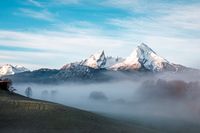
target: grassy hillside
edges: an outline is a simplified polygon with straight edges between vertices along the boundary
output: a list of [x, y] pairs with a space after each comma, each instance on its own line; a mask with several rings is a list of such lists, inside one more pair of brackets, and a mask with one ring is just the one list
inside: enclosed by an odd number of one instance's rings
[[143, 128], [143, 127], [124, 124], [109, 119], [92, 113], [72, 108], [53, 103], [36, 100], [30, 99], [17, 94], [13, 94], [5, 91], [0, 90], [0, 133], [33, 133], [37, 132], [42, 133], [73, 133], [135, 133], [133, 132], [140, 133], [154, 133], [154, 131], [150, 129]]

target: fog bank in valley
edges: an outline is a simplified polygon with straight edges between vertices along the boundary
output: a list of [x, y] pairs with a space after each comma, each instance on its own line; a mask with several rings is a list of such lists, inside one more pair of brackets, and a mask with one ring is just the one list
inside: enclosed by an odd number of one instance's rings
[[168, 73], [154, 77], [147, 77], [137, 81], [131, 80], [126, 80], [122, 81], [85, 84], [83, 83], [69, 83], [57, 85], [26, 84], [15, 84], [14, 86], [19, 94], [26, 95], [25, 91], [27, 87], [31, 87], [32, 93], [31, 97], [36, 99], [40, 99], [54, 102], [74, 107], [81, 109], [105, 114], [105, 115], [131, 119], [137, 119], [143, 121], [151, 121], [149, 122], [160, 120], [171, 120], [177, 124], [176, 121], [180, 121], [188, 123], [200, 124], [200, 86], [199, 79], [194, 76], [189, 77], [185, 75], [178, 75], [169, 77]]

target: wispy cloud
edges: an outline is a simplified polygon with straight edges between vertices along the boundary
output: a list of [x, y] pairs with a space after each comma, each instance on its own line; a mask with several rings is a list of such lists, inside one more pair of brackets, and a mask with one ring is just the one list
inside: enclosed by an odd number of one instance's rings
[[[117, 55], [120, 51], [121, 47], [122, 47], [130, 42], [124, 40], [103, 35], [98, 29], [90, 28], [92, 29], [84, 28], [79, 28], [71, 26], [66, 26], [62, 25], [62, 30], [44, 30], [38, 29], [37, 31], [31, 32], [12, 31], [6, 30], [0, 30], [0, 44], [5, 44], [10, 48], [14, 47], [18, 47], [22, 48], [24, 47], [30, 49], [39, 49], [42, 51], [38, 51], [36, 55], [33, 51], [17, 51], [9, 52], [6, 50], [1, 51], [2, 55], [13, 57], [13, 59], [6, 60], [7, 62], [11, 61], [12, 62], [18, 62], [22, 64], [27, 64], [29, 59], [31, 58], [31, 64], [36, 64], [42, 67], [47, 66], [51, 68], [59, 68], [66, 63], [75, 61], [79, 61], [89, 56], [95, 52], [103, 49], [107, 51], [109, 56], [113, 51], [113, 55]], [[6, 62], [5, 58], [0, 60], [3, 62]], [[54, 60], [53, 62], [48, 60]], [[113, 49], [115, 50], [110, 50]]]
[[64, 5], [73, 4], [77, 4], [81, 3], [81, 0], [51, 0], [47, 1], [49, 0], [45, 1], [33, 0], [27, 0], [28, 3], [33, 5], [37, 7], [44, 8], [52, 7], [53, 6]]
[[[135, 32], [139, 32], [142, 34], [150, 35], [155, 34], [153, 35], [173, 36], [183, 36], [185, 35], [189, 37], [194, 36], [198, 36], [200, 32], [200, 17], [197, 12], [200, 12], [199, 8], [200, 4], [191, 4], [189, 5], [178, 5], [169, 7], [167, 7], [171, 9], [169, 11], [167, 8], [163, 8], [161, 12], [158, 14], [153, 13], [154, 15], [151, 14], [151, 12], [146, 14], [145, 16], [141, 17], [138, 18], [133, 15], [133, 17], [129, 17], [121, 19], [115, 18], [111, 18], [108, 22], [113, 25], [123, 28], [123, 29], [132, 33]], [[193, 31], [196, 35], [192, 34], [188, 34], [188, 33]]]
[[0, 43], [0, 51], [16, 51], [29, 52], [41, 52], [43, 51], [37, 48], [21, 47], [14, 46], [10, 46], [2, 45]]
[[139, 2], [140, 1], [142, 0], [105, 0], [101, 2], [102, 5], [107, 6], [112, 6], [121, 8], [125, 8], [129, 9], [129, 7], [133, 7], [132, 8], [136, 6]]
[[28, 0], [29, 3], [35, 6], [40, 7], [44, 7], [44, 5], [40, 2], [39, 2], [36, 0]]
[[20, 8], [19, 11], [21, 12], [16, 13], [16, 15], [20, 15], [30, 17], [36, 19], [44, 20], [49, 21], [54, 21], [55, 19], [55, 17], [53, 13], [49, 12], [49, 11], [44, 9], [40, 10], [36, 10], [25, 8]]
[[55, 0], [57, 4], [76, 4], [80, 3], [80, 0]]
[[168, 11], [166, 16], [162, 17], [162, 21], [164, 22], [168, 22], [170, 24], [174, 27], [177, 28], [188, 29], [195, 30], [199, 30], [200, 32], [200, 15], [197, 13], [200, 12], [200, 4], [196, 4], [194, 5], [178, 6], [175, 7]]

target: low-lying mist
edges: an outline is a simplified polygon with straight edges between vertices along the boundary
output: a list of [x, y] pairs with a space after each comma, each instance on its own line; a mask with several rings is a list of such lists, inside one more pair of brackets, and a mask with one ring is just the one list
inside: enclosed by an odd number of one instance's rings
[[29, 96], [32, 98], [55, 102], [69, 106], [75, 107], [81, 109], [104, 114], [112, 117], [117, 116], [126, 119], [138, 119], [144, 121], [155, 121], [160, 119], [165, 120], [173, 120], [173, 122], [179, 121], [197, 124], [200, 124], [200, 86], [199, 79], [186, 78], [176, 76], [171, 77], [171, 78], [167, 75], [160, 75], [157, 77], [150, 77], [140, 80], [135, 81], [133, 80], [111, 82], [97, 83], [83, 84], [85, 83], [69, 83], [57, 85], [26, 84], [15, 84], [14, 86], [17, 90], [16, 92], [23, 95], [27, 96], [27, 87], [31, 87], [32, 92]]
[[[69, 106], [71, 106], [79, 108], [86, 110], [102, 112], [109, 112], [114, 109], [109, 106], [116, 104], [124, 104], [124, 101], [128, 103], [133, 101], [134, 99], [134, 93], [140, 85], [141, 84], [128, 81], [122, 81], [124, 82], [110, 83], [106, 83], [84, 84], [77, 84], [79, 83], [73, 84], [73, 83], [58, 85], [53, 86], [55, 85], [27, 84], [19, 84], [15, 85], [16, 91], [18, 93], [26, 96], [25, 91], [27, 87], [31, 87], [32, 93], [31, 98], [39, 99], [56, 102], [59, 103]], [[117, 109], [116, 112], [118, 112]]]

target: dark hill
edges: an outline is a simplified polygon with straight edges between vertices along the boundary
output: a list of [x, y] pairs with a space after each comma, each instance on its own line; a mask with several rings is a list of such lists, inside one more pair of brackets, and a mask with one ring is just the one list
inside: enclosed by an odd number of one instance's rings
[[0, 90], [0, 132], [3, 133], [38, 133], [36, 132], [43, 133], [84, 133], [135, 133], [133, 132], [140, 133], [151, 133], [155, 131], [143, 127], [130, 125], [121, 123], [122, 122], [117, 122], [112, 119], [105, 118], [96, 114], [68, 107], [53, 103], [30, 99], [17, 94], [11, 93], [7, 91]]

